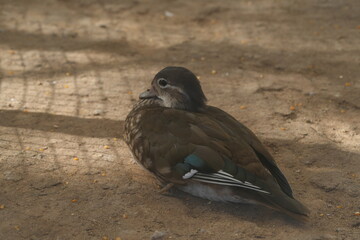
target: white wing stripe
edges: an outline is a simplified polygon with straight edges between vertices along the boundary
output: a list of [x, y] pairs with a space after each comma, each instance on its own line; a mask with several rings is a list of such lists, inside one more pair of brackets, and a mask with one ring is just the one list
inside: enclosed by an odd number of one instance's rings
[[248, 189], [269, 194], [269, 192], [263, 190], [259, 187], [247, 181], [243, 182], [237, 179], [236, 179], [230, 174], [221, 170], [216, 173], [211, 173], [207, 174], [205, 173], [201, 173], [193, 169], [191, 171], [183, 176], [184, 180], [189, 178], [193, 179], [197, 181], [215, 184], [222, 185], [239, 187]]
[[211, 180], [211, 178], [207, 178], [203, 179], [202, 177], [194, 175], [192, 178], [193, 179], [197, 181], [202, 182], [214, 184], [229, 186], [239, 187], [248, 189], [253, 190], [255, 191], [264, 193], [269, 194], [269, 192], [249, 186], [241, 184], [236, 183], [222, 182]]
[[199, 172], [195, 169], [191, 169], [190, 171], [185, 174], [182, 178], [184, 179], [188, 179], [192, 177], [197, 173]]
[[241, 183], [237, 183], [233, 181], [230, 181], [226, 179], [215, 178], [209, 175], [201, 175], [197, 174], [199, 175], [193, 176], [193, 178], [204, 179], [208, 179], [208, 180], [221, 182], [230, 183], [241, 185], [242, 185]]
[[[261, 188], [257, 186], [252, 184], [253, 183], [247, 182], [248, 181], [243, 182], [239, 180], [234, 178], [234, 177], [229, 174], [224, 175], [217, 173], [207, 174], [197, 173], [197, 175], [204, 176], [211, 176], [218, 177], [220, 179], [225, 179], [223, 178], [230, 180], [231, 182], [235, 182], [246, 185], [259, 189]], [[230, 175], [231, 177], [227, 176]]]
[[[223, 171], [224, 170], [219, 170], [217, 174], [221, 174], [229, 177], [234, 180], [238, 181], [240, 180], [235, 179], [234, 176], [228, 173]], [[242, 183], [255, 187], [261, 189], [257, 186], [252, 184], [252, 183], [245, 181], [246, 182], [242, 182]]]
[[236, 179], [232, 176], [233, 177], [228, 177], [227, 175], [225, 176], [215, 173], [212, 175], [223, 177], [221, 178], [226, 178], [232, 181], [234, 181], [247, 185], [260, 189], [258, 186], [254, 185], [249, 182], [245, 181], [246, 182], [239, 181], [241, 180]]
[[218, 173], [221, 174], [229, 176], [230, 177], [234, 177], [232, 175], [228, 173], [223, 171], [224, 170], [219, 170]]
[[194, 174], [193, 179], [201, 179], [211, 181], [213, 183], [220, 184], [224, 183], [225, 184], [232, 184], [234, 186], [243, 187], [248, 189], [259, 190], [260, 190], [260, 188], [256, 186], [257, 187], [249, 186], [244, 184], [231, 181], [229, 181], [226, 179], [213, 178], [211, 175], [206, 175], [202, 174], [200, 175], [195, 175]]

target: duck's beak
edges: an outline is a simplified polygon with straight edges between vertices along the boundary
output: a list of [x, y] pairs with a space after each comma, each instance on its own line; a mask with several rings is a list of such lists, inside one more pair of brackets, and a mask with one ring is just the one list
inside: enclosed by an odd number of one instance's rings
[[149, 89], [139, 95], [139, 98], [142, 99], [156, 98], [157, 97], [156, 93], [152, 87], [151, 89]]

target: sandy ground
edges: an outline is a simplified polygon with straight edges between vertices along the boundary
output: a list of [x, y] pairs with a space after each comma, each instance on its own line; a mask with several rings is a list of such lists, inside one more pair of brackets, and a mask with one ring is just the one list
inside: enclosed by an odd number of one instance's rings
[[[241, 239], [360, 239], [360, 201], [360, 4], [358, 0], [337, 1], [333, 0], [186, 1], [182, 0], [156, 0], [120, 1], [84, 0], [0, 1], [0, 239], [117, 239], [128, 240], [135, 239]], [[146, 89], [154, 74], [167, 65], [187, 66], [199, 76], [210, 104], [222, 108], [250, 127], [263, 141], [272, 153], [294, 189], [295, 196], [311, 209], [311, 215], [307, 223], [299, 223], [284, 215], [259, 206], [226, 204], [210, 202], [177, 192], [159, 195], [157, 181], [136, 164], [122, 139], [124, 120], [140, 92]]]

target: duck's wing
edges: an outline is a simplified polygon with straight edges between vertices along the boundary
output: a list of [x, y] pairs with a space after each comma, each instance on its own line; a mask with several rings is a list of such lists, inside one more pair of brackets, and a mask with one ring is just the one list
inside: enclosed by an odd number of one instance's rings
[[225, 127], [226, 123], [217, 120], [205, 114], [182, 111], [174, 109], [159, 108], [144, 112], [139, 123], [140, 127], [143, 159], [151, 159], [151, 164], [147, 164], [147, 168], [165, 181], [180, 184], [186, 184], [189, 180], [205, 183], [235, 188], [241, 195], [245, 195], [258, 201], [263, 201], [302, 214], [301, 204], [284, 193], [273, 176], [263, 164], [254, 149], [246, 139], [236, 136], [236, 133], [231, 131], [231, 127]]
[[227, 133], [232, 135], [238, 141], [243, 142], [252, 148], [253, 152], [256, 154], [257, 158], [261, 163], [272, 175], [276, 180], [279, 185], [285, 194], [286, 194], [290, 197], [293, 197], [293, 193], [289, 183], [284, 175], [278, 167], [275, 161], [271, 155], [261, 142], [252, 131], [238, 121], [227, 113], [215, 107], [207, 106], [206, 113], [212, 117], [217, 120], [222, 127]]
[[[131, 135], [135, 135], [130, 142], [135, 153], [139, 152], [140, 157], [145, 164], [147, 158], [151, 159], [152, 163], [145, 167], [164, 178], [169, 178], [175, 174], [175, 178], [182, 179], [183, 175], [174, 173], [174, 167], [179, 163], [184, 163], [189, 156], [194, 154], [204, 161], [202, 165], [197, 169], [203, 172], [215, 173], [220, 170], [236, 175], [236, 169], [231, 169], [235, 166], [239, 166], [246, 173], [251, 173], [257, 178], [273, 180], [271, 175], [261, 163], [250, 145], [243, 141], [239, 141], [228, 133], [219, 122], [209, 117], [206, 114], [196, 113], [161, 107], [144, 110], [141, 114], [141, 118], [139, 118], [137, 130]], [[239, 175], [239, 180], [243, 180], [244, 176]], [[233, 164], [228, 166], [227, 162]]]

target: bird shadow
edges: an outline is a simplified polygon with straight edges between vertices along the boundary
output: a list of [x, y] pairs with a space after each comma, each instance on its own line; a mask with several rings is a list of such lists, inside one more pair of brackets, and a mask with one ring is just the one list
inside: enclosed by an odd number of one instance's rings
[[188, 214], [193, 217], [197, 217], [201, 216], [205, 212], [212, 212], [221, 213], [227, 215], [231, 215], [241, 220], [246, 221], [265, 224], [272, 224], [277, 221], [284, 225], [288, 225], [299, 228], [307, 228], [309, 220], [308, 217], [303, 216], [299, 216], [295, 214], [289, 214], [273, 209], [260, 205], [249, 204], [245, 203], [241, 204], [230, 203], [220, 202], [215, 202], [207, 200], [192, 196], [189, 194], [181, 191], [177, 189], [173, 188], [168, 193], [164, 194], [165, 197], [180, 199], [187, 208], [188, 210]]
[[41, 112], [26, 112], [18, 110], [0, 110], [0, 126], [17, 128], [21, 128], [51, 132], [63, 133], [68, 134], [87, 137], [106, 138], [111, 137], [122, 138], [124, 122], [123, 120], [115, 120], [103, 118], [85, 118], [53, 114]]

